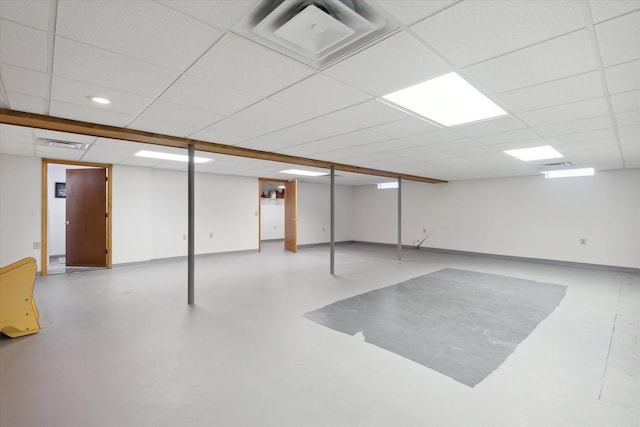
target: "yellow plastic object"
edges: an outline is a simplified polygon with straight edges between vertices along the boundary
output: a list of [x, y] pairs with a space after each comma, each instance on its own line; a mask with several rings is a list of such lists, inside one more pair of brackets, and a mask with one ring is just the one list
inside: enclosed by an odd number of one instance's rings
[[35, 258], [29, 257], [9, 265], [0, 269], [0, 332], [12, 337], [18, 337], [39, 332], [40, 328], [38, 321], [39, 314], [33, 296], [37, 266]]

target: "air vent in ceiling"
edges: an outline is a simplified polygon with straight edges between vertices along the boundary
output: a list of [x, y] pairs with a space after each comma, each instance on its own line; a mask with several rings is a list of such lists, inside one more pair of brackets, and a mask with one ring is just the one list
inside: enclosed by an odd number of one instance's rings
[[85, 150], [88, 148], [89, 144], [76, 142], [65, 141], [48, 139], [44, 138], [37, 138], [37, 145], [59, 148]]
[[574, 163], [570, 162], [557, 162], [553, 163], [550, 163], [537, 165], [538, 168], [544, 170], [553, 169], [557, 169], [570, 167], [574, 167], [575, 165]]
[[367, 4], [360, 0], [263, 0], [255, 10], [234, 28], [235, 32], [308, 64], [316, 68], [320, 68], [372, 40], [395, 29], [390, 23]]

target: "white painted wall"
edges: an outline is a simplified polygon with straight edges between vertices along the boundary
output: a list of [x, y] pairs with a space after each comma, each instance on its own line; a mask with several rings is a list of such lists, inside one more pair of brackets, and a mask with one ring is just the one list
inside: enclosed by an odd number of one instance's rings
[[41, 226], [41, 160], [34, 157], [16, 156], [1, 154], [0, 159], [0, 265], [5, 266], [26, 257], [33, 257], [37, 259], [38, 271], [41, 266], [40, 249], [33, 249], [34, 242], [40, 242]]
[[48, 236], [47, 246], [49, 255], [66, 255], [66, 198], [55, 198], [55, 183], [58, 182], [66, 183], [66, 166], [57, 164], [48, 164], [48, 187], [47, 202], [48, 222], [47, 226]]
[[[330, 242], [330, 185], [302, 182], [298, 182], [298, 245], [325, 243]], [[353, 220], [354, 216], [353, 187], [336, 185], [336, 210], [335, 217], [336, 223], [335, 242], [353, 240]]]
[[[423, 228], [433, 232], [423, 246], [445, 249], [636, 268], [640, 268], [640, 169], [599, 172], [593, 177], [548, 180], [541, 177], [524, 177], [453, 182], [445, 184], [433, 185], [408, 182], [403, 182], [403, 244], [412, 245], [421, 237]], [[385, 243], [397, 243], [397, 207], [396, 190], [377, 190], [372, 185], [354, 188], [354, 240]], [[587, 238], [587, 245], [580, 245], [580, 238]]]
[[[181, 256], [187, 256], [187, 172], [114, 165], [113, 210], [113, 263], [117, 264]], [[258, 249], [257, 179], [240, 177], [197, 173], [195, 184], [196, 199], [195, 208], [195, 253], [199, 254]]]
[[269, 240], [284, 239], [284, 199], [267, 199], [261, 198], [261, 240]]

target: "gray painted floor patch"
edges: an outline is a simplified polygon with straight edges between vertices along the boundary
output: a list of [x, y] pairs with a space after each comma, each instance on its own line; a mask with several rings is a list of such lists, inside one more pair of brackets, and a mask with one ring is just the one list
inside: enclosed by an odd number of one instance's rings
[[352, 335], [362, 331], [366, 341], [435, 370], [471, 387], [476, 385], [497, 368], [536, 327], [540, 322], [553, 312], [565, 295], [566, 286], [456, 269], [444, 269], [400, 283], [346, 299], [305, 314], [307, 318], [333, 329]]

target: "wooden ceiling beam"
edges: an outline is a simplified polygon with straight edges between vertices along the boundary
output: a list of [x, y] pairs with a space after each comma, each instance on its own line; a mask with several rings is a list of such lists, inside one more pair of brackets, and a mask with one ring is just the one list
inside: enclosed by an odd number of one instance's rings
[[334, 165], [336, 170], [348, 172], [428, 183], [443, 183], [447, 181], [432, 178], [368, 168], [270, 152], [191, 139], [124, 128], [67, 119], [6, 109], [0, 109], [0, 123], [99, 137], [177, 148], [187, 149], [189, 145], [193, 144], [196, 150], [206, 152], [292, 164], [327, 169]]

